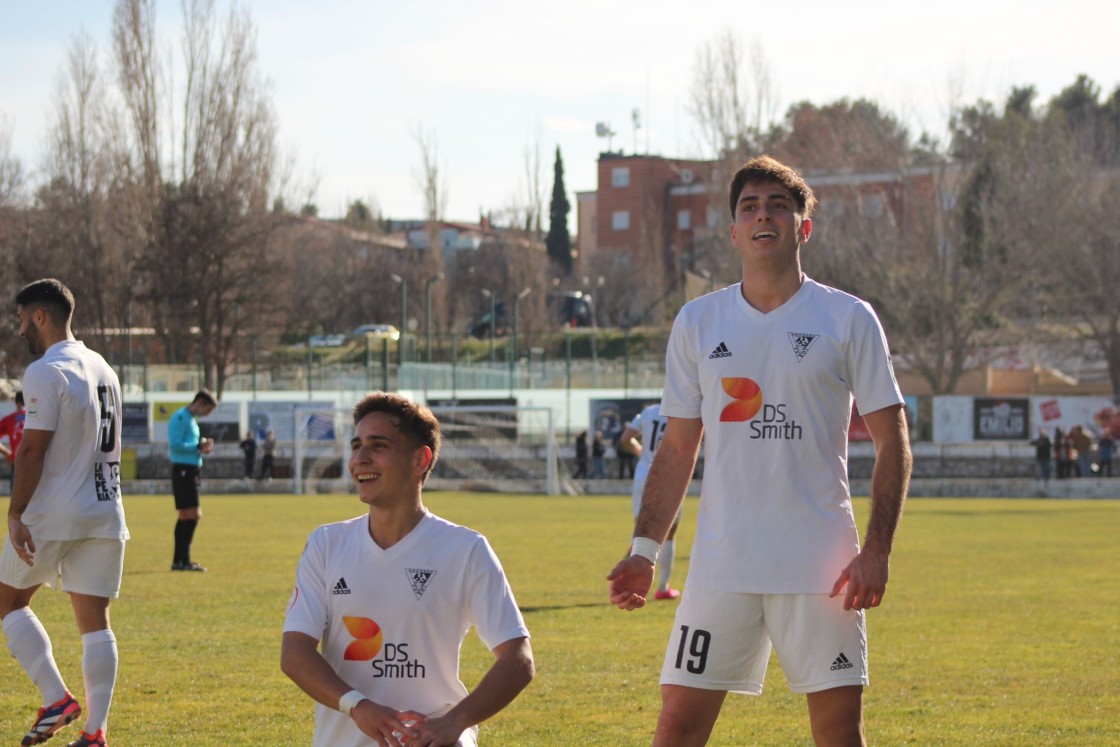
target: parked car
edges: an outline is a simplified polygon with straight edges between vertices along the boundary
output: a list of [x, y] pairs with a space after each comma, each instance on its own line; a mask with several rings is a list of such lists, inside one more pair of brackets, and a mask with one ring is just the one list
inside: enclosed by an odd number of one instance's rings
[[350, 336], [360, 339], [368, 337], [376, 339], [381, 338], [388, 338], [394, 341], [400, 339], [400, 332], [396, 327], [390, 324], [364, 324], [354, 329]]
[[[494, 305], [495, 319], [493, 327], [495, 337], [500, 337], [510, 334], [511, 326], [504, 302], [498, 302]], [[488, 310], [467, 327], [467, 334], [478, 339], [489, 339], [491, 332], [490, 312]]]
[[595, 315], [593, 301], [591, 295], [578, 291], [550, 293], [547, 298], [550, 315], [563, 327], [590, 327], [595, 326]]

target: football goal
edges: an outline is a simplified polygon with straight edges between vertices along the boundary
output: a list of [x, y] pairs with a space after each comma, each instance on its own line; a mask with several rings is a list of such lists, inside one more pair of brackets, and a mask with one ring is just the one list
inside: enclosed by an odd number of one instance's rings
[[[440, 457], [426, 485], [426, 489], [497, 491], [557, 494], [560, 488], [558, 450], [552, 409], [547, 407], [521, 407], [513, 405], [478, 405], [460, 404], [452, 406], [440, 405], [431, 408], [440, 421], [443, 438]], [[293, 455], [293, 483], [296, 494], [349, 490], [347, 466], [353, 429], [350, 410], [310, 405], [295, 408]]]

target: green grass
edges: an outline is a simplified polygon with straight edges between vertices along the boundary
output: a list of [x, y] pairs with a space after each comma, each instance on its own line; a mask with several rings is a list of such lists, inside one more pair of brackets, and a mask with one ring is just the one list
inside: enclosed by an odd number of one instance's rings
[[[869, 741], [881, 745], [1110, 745], [1120, 743], [1120, 501], [1086, 501], [915, 499], [908, 504], [896, 546], [886, 604], [869, 615], [872, 684], [865, 696]], [[194, 556], [212, 569], [206, 575], [169, 573], [174, 516], [170, 496], [131, 496], [125, 499], [131, 532], [121, 598], [111, 608], [121, 653], [121, 669], [110, 721], [110, 743], [120, 746], [310, 744], [312, 702], [279, 672], [279, 634], [298, 556], [311, 528], [361, 512], [354, 496], [264, 496], [206, 496]], [[432, 511], [486, 533], [501, 558], [531, 629], [539, 676], [520, 699], [482, 728], [485, 745], [648, 745], [659, 705], [657, 676], [675, 605], [658, 603], [628, 615], [608, 606], [604, 576], [625, 548], [630, 526], [630, 497], [557, 497], [432, 493], [426, 499]], [[810, 745], [803, 697], [790, 694], [777, 662], [772, 663], [763, 698], [729, 696], [711, 745]], [[81, 698], [80, 647], [67, 597], [44, 588], [33, 605], [52, 636], [57, 660], [71, 689]], [[39, 699], [13, 658], [0, 655], [0, 743], [15, 744], [29, 724]], [[463, 678], [471, 686], [491, 659], [472, 633], [463, 649]], [[682, 585], [692, 536], [695, 502], [689, 499], [673, 577]], [[76, 732], [71, 726], [54, 741], [63, 744]], [[862, 526], [867, 502], [857, 501]]]

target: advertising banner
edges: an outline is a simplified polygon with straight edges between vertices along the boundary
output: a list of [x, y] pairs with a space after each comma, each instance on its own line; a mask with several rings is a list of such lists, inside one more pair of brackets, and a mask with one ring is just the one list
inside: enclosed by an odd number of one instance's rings
[[984, 398], [978, 397], [973, 400], [973, 439], [979, 441], [1029, 440], [1029, 398]]

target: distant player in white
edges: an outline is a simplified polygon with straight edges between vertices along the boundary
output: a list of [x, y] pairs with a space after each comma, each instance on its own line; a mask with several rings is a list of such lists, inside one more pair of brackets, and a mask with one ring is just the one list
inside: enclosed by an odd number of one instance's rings
[[41, 584], [52, 585], [60, 575], [62, 589], [69, 592], [83, 647], [82, 665], [88, 712], [84, 730], [71, 746], [105, 745], [105, 732], [118, 666], [117, 643], [109, 622], [109, 604], [119, 593], [127, 531], [120, 492], [119, 469], [121, 450], [121, 392], [117, 376], [100, 355], [75, 340], [70, 328], [75, 298], [59, 280], [45, 278], [25, 286], [16, 296], [20, 335], [28, 341], [32, 354], [43, 356], [27, 368], [22, 382], [27, 410], [24, 437], [17, 454], [16, 480], [8, 512], [8, 537], [0, 554], [0, 616], [10, 651], [41, 692], [44, 705], [21, 745], [41, 744], [78, 716], [82, 709], [66, 687], [55, 662], [49, 637], [29, 605]]
[[[644, 486], [658, 445], [666, 427], [668, 419], [660, 415], [660, 404], [652, 404], [644, 408], [627, 426], [620, 437], [619, 442], [622, 448], [627, 448], [639, 456], [632, 485], [632, 507], [635, 520], [639, 513]], [[670, 582], [675, 552], [675, 537], [683, 512], [683, 504], [674, 519], [660, 552], [657, 565], [657, 589], [653, 598], [660, 600], [671, 600], [679, 597], [681, 592], [671, 587]]]
[[[281, 665], [284, 672], [317, 702], [314, 746], [343, 747], [366, 745], [477, 745], [478, 724], [506, 707], [533, 678], [534, 666], [528, 632], [498, 560], [483, 535], [430, 514], [422, 503], [422, 487], [437, 460], [441, 441], [439, 423], [429, 409], [396, 394], [372, 393], [354, 407], [355, 429], [348, 470], [369, 513], [345, 522], [325, 525], [312, 532], [300, 562], [284, 628]], [[458, 679], [460, 645], [472, 624], [496, 659], [472, 693]]]
[[[668, 344], [666, 385], [660, 412], [670, 418], [649, 475], [630, 555], [611, 571], [611, 601], [625, 611], [645, 605], [658, 549], [682, 501], [703, 436], [706, 466], [688, 579], [662, 669], [662, 705], [653, 745], [680, 747], [707, 743], [727, 692], [760, 694], [772, 645], [793, 691], [806, 693], [813, 738], [818, 745], [865, 745], [861, 694], [867, 682], [865, 610], [880, 605], [887, 585], [889, 556], [908, 485], [911, 462], [903, 408], [882, 329], [871, 307], [857, 298], [816, 283], [802, 274], [799, 251], [811, 234], [814, 195], [798, 173], [766, 156], [750, 160], [735, 175], [730, 185], [731, 239], [741, 258], [743, 282], [688, 303], [677, 316]], [[877, 449], [866, 541], [861, 550], [847, 483], [847, 435], [853, 397]]]

